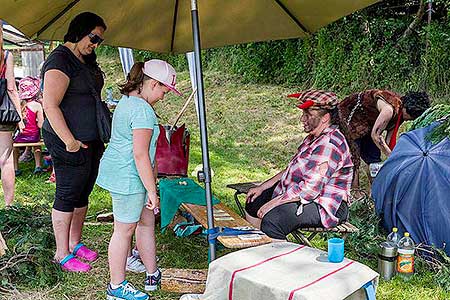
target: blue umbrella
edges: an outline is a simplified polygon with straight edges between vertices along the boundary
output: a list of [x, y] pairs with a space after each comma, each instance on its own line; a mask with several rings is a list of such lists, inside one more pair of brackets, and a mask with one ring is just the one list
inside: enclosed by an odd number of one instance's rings
[[400, 232], [408, 231], [416, 243], [422, 242], [428, 245], [433, 245], [439, 248], [445, 248], [446, 253], [450, 255], [450, 247], [444, 247], [450, 240], [450, 143], [450, 139], [446, 138], [437, 144], [433, 144], [426, 139], [427, 134], [439, 123], [433, 123], [432, 125], [403, 134], [391, 155], [380, 170], [373, 183], [372, 190], [372, 196], [375, 200], [375, 206], [377, 213], [382, 215], [385, 227], [389, 230], [393, 227], [398, 227]]

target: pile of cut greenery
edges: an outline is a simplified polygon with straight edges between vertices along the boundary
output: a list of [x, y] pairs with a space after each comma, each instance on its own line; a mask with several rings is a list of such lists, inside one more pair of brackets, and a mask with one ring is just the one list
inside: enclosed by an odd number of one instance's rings
[[49, 207], [39, 206], [22, 206], [0, 210], [0, 229], [8, 247], [5, 255], [0, 258], [0, 293], [7, 293], [13, 291], [18, 287], [46, 287], [56, 284], [60, 274], [59, 268], [55, 264], [51, 263], [53, 257], [54, 239], [49, 211]]
[[444, 138], [449, 137], [450, 139], [450, 104], [438, 104], [431, 107], [427, 110], [418, 118], [412, 122], [408, 129], [411, 130], [426, 127], [437, 121], [441, 122], [427, 135], [427, 139], [434, 144], [436, 144], [443, 140]]

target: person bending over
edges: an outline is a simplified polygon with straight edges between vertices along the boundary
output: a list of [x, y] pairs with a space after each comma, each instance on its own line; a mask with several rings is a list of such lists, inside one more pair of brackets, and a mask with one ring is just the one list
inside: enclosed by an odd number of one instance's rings
[[[341, 124], [349, 144], [352, 155], [352, 160], [354, 164], [354, 176], [352, 188], [359, 188], [359, 168], [361, 159], [368, 165], [372, 163], [376, 163], [381, 162], [381, 151], [388, 157], [396, 144], [397, 135], [400, 125], [406, 120], [413, 120], [420, 116], [424, 111], [430, 107], [429, 96], [424, 92], [410, 92], [403, 96], [387, 90], [374, 90], [376, 89], [353, 94], [345, 98], [338, 106]], [[382, 136], [386, 131], [386, 137]]]

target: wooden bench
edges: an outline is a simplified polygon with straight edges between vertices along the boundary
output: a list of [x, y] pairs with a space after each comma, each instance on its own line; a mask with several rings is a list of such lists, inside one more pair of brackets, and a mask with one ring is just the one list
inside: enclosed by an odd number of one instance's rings
[[[248, 222], [231, 209], [222, 203], [214, 205], [213, 209], [214, 219], [214, 227], [228, 227], [232, 228], [241, 227], [254, 227]], [[225, 247], [230, 248], [237, 249], [250, 247], [270, 243], [271, 239], [266, 235], [261, 232], [258, 237], [252, 238], [255, 235], [244, 235], [218, 236], [217, 240], [221, 242]], [[206, 206], [196, 205], [183, 202], [182, 207], [194, 217], [204, 228], [208, 228]]]
[[[294, 238], [300, 243], [304, 244], [312, 248], [311, 240], [319, 233], [328, 232], [334, 232], [338, 233], [342, 235], [344, 240], [348, 234], [353, 233], [359, 231], [359, 229], [353, 225], [348, 222], [345, 222], [333, 228], [313, 227], [301, 228], [291, 233]], [[245, 216], [245, 212], [244, 208], [241, 203], [238, 196], [241, 194], [247, 194], [250, 188], [255, 187], [261, 183], [258, 182], [249, 182], [245, 183], [230, 184], [226, 186], [234, 190], [235, 190], [234, 198], [240, 212], [243, 217]], [[302, 232], [308, 232], [311, 233], [307, 236]]]

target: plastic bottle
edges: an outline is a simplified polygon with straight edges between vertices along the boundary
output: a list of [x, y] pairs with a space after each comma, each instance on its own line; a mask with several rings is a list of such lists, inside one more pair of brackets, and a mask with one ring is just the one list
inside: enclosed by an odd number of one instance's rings
[[387, 237], [387, 242], [391, 243], [393, 246], [398, 247], [398, 243], [400, 239], [400, 234], [398, 232], [398, 228], [394, 227], [393, 226], [392, 231]]
[[380, 163], [373, 163], [369, 164], [369, 167], [370, 175], [373, 179], [374, 178], [376, 177], [379, 171], [383, 165], [383, 162], [378, 162]]
[[414, 272], [414, 251], [415, 247], [414, 242], [410, 237], [408, 232], [404, 232], [404, 237], [399, 240], [398, 245], [397, 269], [397, 273], [404, 279], [410, 279]]
[[113, 92], [111, 87], [108, 87], [106, 90], [106, 102], [110, 102], [112, 103], [114, 101], [113, 96]]

